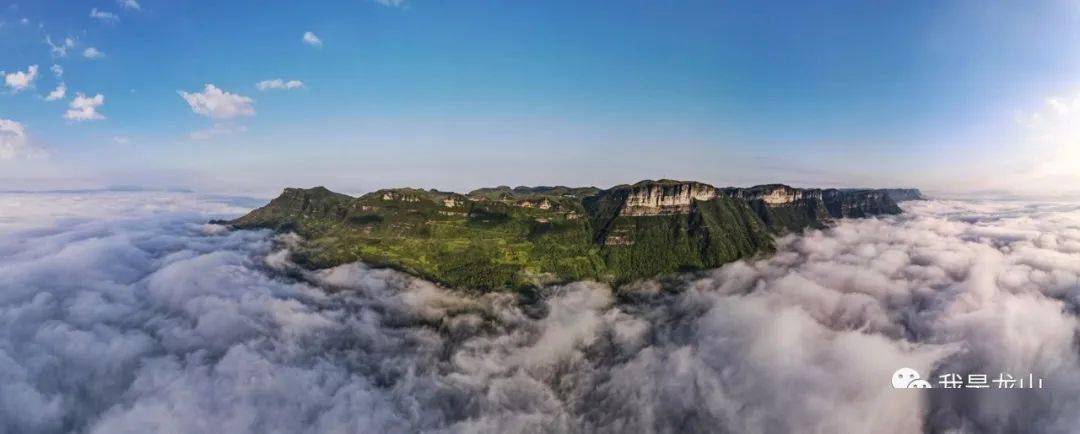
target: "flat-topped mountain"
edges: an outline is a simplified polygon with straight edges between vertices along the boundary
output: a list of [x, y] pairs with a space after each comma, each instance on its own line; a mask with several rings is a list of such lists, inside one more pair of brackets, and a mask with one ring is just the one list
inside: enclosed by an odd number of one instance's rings
[[397, 269], [454, 287], [484, 290], [521, 288], [584, 279], [591, 279], [618, 284], [668, 273], [710, 268], [772, 250], [774, 235], [826, 226], [832, 219], [901, 213], [896, 201], [922, 198], [917, 189], [804, 189], [775, 184], [743, 188], [720, 188], [693, 181], [650, 180], [603, 190], [593, 187], [487, 187], [464, 194], [407, 188], [379, 190], [356, 198], [319, 187], [308, 189], [289, 188], [265, 206], [228, 223], [235, 228], [265, 228], [296, 233], [305, 239], [294, 253], [294, 259], [305, 266], [320, 268], [358, 261]]

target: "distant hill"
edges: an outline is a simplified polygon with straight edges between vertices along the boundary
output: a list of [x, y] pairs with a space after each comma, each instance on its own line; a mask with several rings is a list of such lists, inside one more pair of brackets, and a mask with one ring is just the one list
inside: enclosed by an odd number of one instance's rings
[[827, 226], [832, 219], [902, 213], [896, 202], [921, 197], [917, 190], [805, 189], [776, 184], [744, 188], [719, 188], [693, 181], [650, 180], [603, 190], [593, 187], [500, 187], [479, 189], [465, 194], [408, 188], [379, 190], [356, 198], [319, 187], [308, 189], [288, 188], [270, 203], [228, 223], [237, 229], [267, 228], [282, 232], [294, 232], [305, 238], [293, 258], [306, 267], [321, 268], [357, 261], [397, 269], [450, 286], [480, 290], [518, 289], [591, 278], [616, 285], [669, 273], [710, 268], [773, 250], [774, 235]]

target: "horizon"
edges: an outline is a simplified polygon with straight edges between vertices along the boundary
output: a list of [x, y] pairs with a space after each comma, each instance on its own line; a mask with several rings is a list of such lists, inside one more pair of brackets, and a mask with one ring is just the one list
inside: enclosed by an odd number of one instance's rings
[[415, 185], [382, 187], [365, 190], [338, 189], [324, 185], [296, 186], [283, 186], [275, 190], [268, 190], [260, 192], [237, 192], [200, 190], [181, 186], [146, 187], [140, 186], [106, 186], [97, 188], [49, 189], [0, 189], [1, 194], [104, 193], [108, 192], [117, 193], [152, 193], [156, 192], [200, 194], [243, 197], [255, 199], [271, 199], [278, 196], [286, 189], [292, 188], [309, 189], [322, 187], [334, 192], [356, 197], [376, 191], [409, 188], [423, 190], [466, 194], [475, 190], [486, 188], [526, 188], [547, 187], [594, 188], [605, 190], [624, 185], [630, 185], [641, 182], [670, 180], [682, 182], [701, 182], [717, 188], [749, 188], [777, 184], [795, 188], [808, 189], [868, 190], [887, 189], [917, 189], [927, 198], [950, 200], [984, 200], [1007, 201], [1056, 202], [1070, 202], [1080, 200], [1080, 193], [1065, 193], [1042, 195], [1030, 195], [1017, 194], [1004, 191], [980, 191], [959, 193], [930, 190], [907, 186], [885, 186], [877, 187], [855, 186], [844, 186], [826, 187], [810, 185], [797, 185], [778, 183], [773, 183], [738, 185], [718, 185], [698, 180], [657, 178], [658, 179], [642, 179], [634, 182], [614, 184], [609, 186], [548, 184], [544, 185], [483, 185], [454, 190]]
[[[920, 189], [913, 187], [894, 186], [888, 187], [865, 187], [849, 186], [829, 187], [803, 186], [778, 183], [771, 183], [747, 185], [716, 185], [697, 180], [681, 179], [657, 178], [617, 184], [605, 187], [594, 185], [564, 185], [560, 184], [542, 185], [492, 185], [480, 186], [459, 190], [447, 190], [433, 187], [415, 186], [405, 186], [387, 187], [370, 190], [358, 191], [338, 190], [324, 185], [302, 186], [283, 186], [278, 193], [248, 195], [213, 191], [202, 191], [181, 186], [148, 187], [128, 185], [107, 186], [98, 188], [72, 189], [46, 189], [36, 190], [0, 189], [0, 194], [21, 194], [112, 193], [182, 193], [245, 197], [260, 199], [274, 196], [288, 189], [298, 189], [307, 190], [323, 188], [332, 192], [355, 196], [386, 190], [407, 189], [447, 193], [467, 194], [477, 190], [486, 189], [553, 188], [595, 188], [602, 191], [619, 187], [651, 182], [703, 183], [718, 189], [733, 188], [750, 188], [777, 185], [801, 189], [840, 190], [876, 190], [891, 189], [906, 190], [911, 189], [926, 193]], [[965, 199], [986, 199], [1009, 200], [1004, 195], [988, 196], [967, 195], [955, 197]], [[1040, 198], [1022, 197], [1013, 197], [1013, 199], [1030, 200], [1037, 200]], [[954, 197], [942, 196], [933, 196], [937, 198], [950, 199]]]

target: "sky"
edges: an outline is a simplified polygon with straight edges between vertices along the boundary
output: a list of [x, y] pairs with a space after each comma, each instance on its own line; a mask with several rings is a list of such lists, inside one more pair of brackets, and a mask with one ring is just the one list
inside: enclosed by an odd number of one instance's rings
[[116, 187], [183, 188], [209, 192], [272, 195], [286, 186], [325, 186], [348, 193], [400, 186], [463, 190], [492, 185], [612, 185], [656, 178], [694, 179], [718, 185], [749, 185], [774, 182], [821, 187], [915, 187], [944, 195], [1066, 196], [1080, 192], [1080, 1], [1029, 2], [937, 1], [874, 2], [594, 1], [461, 1], [405, 0], [176, 2], [163, 0], [0, 1], [0, 183], [6, 191]]

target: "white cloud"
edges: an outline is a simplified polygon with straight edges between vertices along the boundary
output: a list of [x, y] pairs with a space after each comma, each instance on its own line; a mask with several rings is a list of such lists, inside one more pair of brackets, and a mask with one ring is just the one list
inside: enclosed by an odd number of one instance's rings
[[89, 98], [79, 91], [69, 105], [69, 109], [64, 113], [64, 118], [69, 120], [78, 121], [101, 120], [106, 117], [96, 111], [97, 109], [104, 104], [104, 97], [101, 93]]
[[105, 57], [105, 53], [101, 51], [94, 47], [87, 47], [83, 52], [83, 57], [90, 59], [99, 59]]
[[[838, 222], [836, 227], [781, 239], [774, 255], [688, 276], [630, 285], [617, 294], [605, 285], [583, 282], [547, 288], [531, 307], [516, 303], [514, 294], [454, 291], [392, 271], [352, 264], [311, 272], [290, 264], [290, 241], [259, 231], [231, 231], [205, 221], [246, 211], [220, 197], [143, 193], [0, 195], [5, 233], [0, 242], [0, 319], [5, 319], [1, 376], [0, 404], [0, 432], [57, 432], [102, 433], [219, 431], [239, 434], [266, 431], [297, 433], [340, 432], [816, 432], [838, 433], [1005, 432], [1074, 432], [1080, 409], [1080, 368], [1075, 348], [1080, 271], [1080, 210], [1077, 206], [954, 202], [912, 203], [906, 216]], [[944, 373], [1033, 374], [1047, 379], [1047, 390], [941, 392], [892, 391], [887, 377], [900, 366], [916, 368], [928, 379]]]
[[206, 84], [204, 91], [191, 93], [183, 91], [177, 91], [195, 113], [206, 116], [212, 119], [223, 120], [244, 116], [254, 116], [253, 100], [248, 97], [223, 91], [212, 84]]
[[18, 92], [32, 86], [37, 76], [38, 70], [38, 65], [31, 65], [26, 72], [18, 71], [11, 73], [5, 73], [0, 70], [0, 74], [4, 74], [5, 85], [11, 88], [14, 92]]
[[122, 136], [116, 136], [112, 139], [114, 143], [121, 144], [126, 144], [130, 143], [130, 139], [128, 137]]
[[406, 0], [373, 0], [374, 2], [379, 4], [383, 6], [392, 7], [402, 7], [406, 5]]
[[53, 64], [50, 69], [53, 73], [56, 78], [61, 78], [63, 75], [64, 70], [63, 69], [60, 65], [56, 64]]
[[66, 57], [69, 49], [74, 48], [75, 42], [73, 38], [69, 37], [64, 38], [59, 44], [53, 42], [50, 36], [46, 36], [45, 42], [49, 45], [52, 55], [56, 57]]
[[67, 88], [65, 83], [61, 82], [57, 87], [46, 96], [45, 101], [53, 101], [61, 99], [65, 97]]
[[137, 0], [117, 0], [117, 3], [126, 9], [137, 10], [141, 10], [141, 7]]
[[31, 158], [43, 156], [44, 154], [41, 150], [30, 145], [24, 126], [20, 123], [12, 120], [0, 118], [0, 160], [8, 160], [18, 158]]
[[93, 7], [89, 15], [92, 18], [99, 20], [103, 22], [112, 23], [118, 22], [119, 18], [116, 14], [109, 12], [104, 11], [100, 11]]
[[256, 86], [258, 90], [263, 91], [271, 89], [295, 89], [304, 87], [303, 81], [295, 80], [271, 79], [273, 80], [264, 80], [257, 83]]
[[302, 37], [302, 41], [307, 44], [316, 47], [322, 47], [322, 42], [320, 38], [316, 36], [313, 32], [307, 30]]

